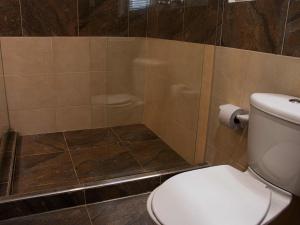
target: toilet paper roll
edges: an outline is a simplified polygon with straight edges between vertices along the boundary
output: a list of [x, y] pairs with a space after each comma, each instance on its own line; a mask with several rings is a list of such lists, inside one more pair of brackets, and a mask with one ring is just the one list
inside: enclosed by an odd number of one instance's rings
[[236, 118], [237, 115], [240, 115], [245, 114], [245, 110], [244, 110], [237, 106], [229, 104], [225, 104], [227, 105], [222, 105], [218, 108], [220, 108], [219, 115], [219, 121], [224, 125], [232, 129], [237, 129], [241, 127], [241, 125], [237, 119]]

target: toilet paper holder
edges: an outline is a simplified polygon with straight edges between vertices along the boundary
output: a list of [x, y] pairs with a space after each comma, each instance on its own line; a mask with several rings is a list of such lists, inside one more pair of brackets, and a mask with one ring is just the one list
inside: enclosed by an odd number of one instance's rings
[[249, 112], [237, 106], [230, 104], [226, 104], [224, 105], [220, 105], [219, 117], [219, 121], [224, 125], [232, 129], [241, 129], [247, 127], [249, 119]]

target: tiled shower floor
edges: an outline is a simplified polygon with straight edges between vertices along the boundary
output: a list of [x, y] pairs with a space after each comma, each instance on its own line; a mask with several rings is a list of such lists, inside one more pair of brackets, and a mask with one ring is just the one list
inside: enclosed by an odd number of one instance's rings
[[36, 192], [47, 192], [47, 190], [69, 188], [76, 186], [88, 184], [92, 182], [141, 173], [173, 168], [179, 166], [189, 165], [167, 145], [149, 129], [142, 124], [126, 126], [56, 133], [27, 136], [20, 137], [18, 145], [16, 163], [14, 174], [13, 187], [13, 194], [22, 194]]

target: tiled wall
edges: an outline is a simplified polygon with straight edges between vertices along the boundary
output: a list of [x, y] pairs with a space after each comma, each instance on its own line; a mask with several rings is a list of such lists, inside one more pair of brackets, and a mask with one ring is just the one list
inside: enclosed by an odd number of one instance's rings
[[245, 169], [247, 166], [247, 155], [246, 151], [247, 145], [247, 129], [234, 131], [220, 124], [218, 119], [219, 105], [230, 103], [249, 109], [249, 98], [252, 93], [259, 92], [265, 92], [285, 94], [300, 97], [300, 59], [298, 58], [244, 50], [222, 47], [216, 47], [215, 55], [215, 59], [213, 87], [211, 102], [206, 158], [211, 164], [230, 164], [240, 169]]
[[[145, 102], [144, 123], [155, 132], [176, 151], [188, 161], [194, 164], [197, 137], [203, 135], [197, 135], [198, 128], [199, 110], [201, 100], [201, 92], [203, 76], [203, 63], [205, 55], [206, 46], [201, 44], [197, 44], [185, 42], [170, 41], [159, 39], [148, 39], [147, 62], [147, 69], [145, 95]], [[201, 125], [207, 121], [205, 114], [202, 117]], [[203, 162], [203, 157], [199, 157], [199, 162]], [[199, 151], [204, 151], [204, 149], [199, 149]], [[212, 73], [208, 74], [211, 78]], [[207, 86], [202, 88], [206, 90]]]
[[83, 129], [142, 122], [143, 105], [138, 103], [123, 107], [111, 106], [111, 102], [121, 97], [115, 94], [128, 95], [137, 102], [144, 98], [140, 89], [144, 87], [143, 66], [135, 63], [144, 53], [144, 40], [137, 38], [113, 38], [91, 37], [60, 37], [28, 38], [10, 37], [1, 39], [4, 72], [11, 127], [22, 134], [30, 134], [51, 132], [67, 130]]
[[300, 57], [300, 27], [299, 23], [300, 5], [299, 0], [258, 0], [250, 2], [230, 3], [226, 0], [140, 0], [140, 2], [131, 0], [11, 0], [1, 0], [0, 5], [0, 36], [114, 36], [149, 37], [219, 45], [223, 46]]
[[8, 131], [9, 127], [9, 121], [8, 114], [7, 110], [8, 110], [7, 106], [6, 95], [5, 85], [3, 73], [2, 59], [1, 50], [1, 43], [0, 46], [0, 142], [3, 135], [4, 134]]

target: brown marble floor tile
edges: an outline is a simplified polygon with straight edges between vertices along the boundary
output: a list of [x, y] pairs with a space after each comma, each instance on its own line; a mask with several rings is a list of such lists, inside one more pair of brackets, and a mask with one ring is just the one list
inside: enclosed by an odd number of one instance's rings
[[119, 137], [121, 141], [129, 142], [136, 141], [141, 141], [158, 139], [158, 136], [144, 125], [142, 124], [134, 124], [136, 125], [132, 125], [115, 127], [112, 128], [113, 132]]
[[159, 140], [154, 140], [150, 141], [135, 142], [131, 143], [130, 148], [132, 149], [131, 152], [135, 159], [142, 165], [145, 170], [150, 171], [154, 171], [166, 169], [170, 169], [179, 166], [184, 166], [184, 165], [188, 166], [187, 162], [186, 162], [175, 152], [167, 145], [163, 141]]
[[1, 0], [0, 3], [0, 36], [22, 36], [21, 19], [20, 12], [20, 8], [19, 1], [17, 0]]
[[116, 145], [112, 145], [106, 148], [90, 149], [88, 150], [86, 149], [74, 151], [71, 151], [71, 155], [74, 163], [77, 174], [79, 178], [82, 183], [90, 182], [98, 180], [108, 179], [123, 176], [135, 174], [141, 172], [142, 170], [140, 166], [136, 160], [131, 156], [127, 150], [120, 146]]
[[3, 183], [8, 181], [9, 174], [9, 170], [11, 157], [11, 152], [8, 152], [0, 154], [0, 183]]
[[22, 10], [22, 19], [23, 31], [25, 36], [77, 36], [78, 31], [77, 18], [77, 0], [21, 0]]
[[98, 1], [82, 0], [78, 0], [79, 14], [79, 36], [96, 36], [98, 35], [103, 36], [128, 36], [128, 0], [104, 0]]
[[106, 146], [113, 143], [117, 143], [118, 141], [117, 137], [115, 136], [109, 128], [101, 128], [99, 129], [93, 129], [74, 131], [65, 132], [64, 135], [65, 135], [68, 146], [71, 151], [74, 150], [84, 149], [97, 148], [100, 146]]
[[47, 188], [52, 185], [58, 187], [67, 184], [65, 183], [77, 185], [78, 183], [76, 177], [69, 154], [67, 153], [52, 153], [50, 154], [36, 155], [17, 157], [16, 164], [15, 174], [13, 184], [13, 193], [21, 193], [32, 192], [39, 189], [43, 186]]
[[218, 16], [219, 0], [185, 0], [184, 23], [184, 41], [195, 42], [199, 43], [212, 44], [216, 44], [216, 34], [217, 30]]
[[284, 43], [283, 54], [291, 56], [300, 57], [300, 1], [298, 0], [291, 0], [289, 10], [287, 21], [286, 30], [285, 41]]
[[223, 46], [272, 53], [280, 53], [281, 50], [288, 3], [288, 0], [258, 0], [251, 2], [243, 2], [231, 4], [225, 1], [225, 5], [223, 18], [221, 46]]
[[87, 212], [85, 207], [76, 207], [78, 208], [67, 209], [51, 212], [40, 214], [32, 215], [24, 217], [21, 217], [15, 218], [0, 222], [1, 225], [91, 225]]
[[148, 11], [148, 15], [147, 36], [149, 37], [156, 38], [160, 38], [174, 40], [183, 40], [183, 24], [184, 4], [180, 1], [174, 1], [170, 4], [165, 3], [168, 1], [150, 0], [151, 4]]
[[145, 4], [137, 8], [132, 4], [129, 5], [129, 36], [132, 37], [146, 37], [147, 29], [147, 15], [148, 5], [147, 1], [143, 0], [135, 1], [135, 3], [140, 4], [142, 3]]
[[52, 133], [48, 134], [31, 135], [19, 137], [18, 144], [18, 150], [17, 154], [20, 155], [26, 155], [45, 154], [61, 152], [65, 152], [67, 149], [66, 143], [64, 137], [62, 133]]
[[146, 205], [148, 194], [144, 194], [142, 195], [134, 196], [122, 199], [107, 202], [103, 203], [95, 204], [88, 206], [88, 210], [92, 221], [94, 225], [130, 225], [154, 225], [156, 224], [152, 221], [147, 212]]
[[5, 196], [6, 195], [7, 187], [8, 183], [0, 183], [0, 197]]

